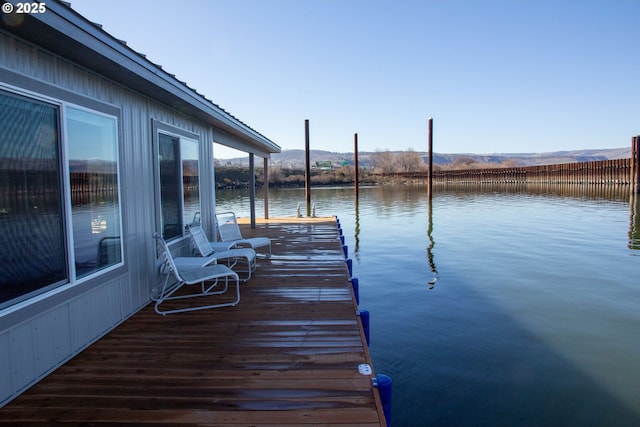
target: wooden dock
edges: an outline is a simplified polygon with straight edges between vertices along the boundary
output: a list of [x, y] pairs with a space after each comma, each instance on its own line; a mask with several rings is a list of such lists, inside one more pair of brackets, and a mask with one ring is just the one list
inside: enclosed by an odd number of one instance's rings
[[241, 286], [241, 300], [239, 306], [162, 316], [149, 305], [0, 410], [0, 425], [56, 423], [87, 424], [118, 423], [188, 425], [304, 425], [377, 426], [386, 425], [378, 391], [372, 385], [372, 377], [358, 373], [358, 365], [371, 362], [351, 289], [335, 219], [287, 219], [260, 221], [254, 230], [242, 224], [243, 236], [268, 236], [274, 241], [272, 259], [259, 258], [256, 276]]

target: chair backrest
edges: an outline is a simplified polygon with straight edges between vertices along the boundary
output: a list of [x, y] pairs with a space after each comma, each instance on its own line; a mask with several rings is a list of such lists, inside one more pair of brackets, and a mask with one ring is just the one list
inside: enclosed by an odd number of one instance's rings
[[225, 212], [216, 214], [216, 221], [219, 234], [222, 241], [230, 241], [239, 240], [243, 239], [234, 213], [232, 212]]
[[210, 256], [214, 251], [204, 231], [200, 225], [190, 224], [189, 229], [191, 238], [194, 245], [197, 249], [202, 257]]
[[165, 268], [169, 270], [166, 274], [173, 274], [178, 281], [182, 281], [170, 251], [168, 245], [165, 240], [156, 233], [155, 232], [154, 237], [157, 240], [158, 248], [163, 254]]

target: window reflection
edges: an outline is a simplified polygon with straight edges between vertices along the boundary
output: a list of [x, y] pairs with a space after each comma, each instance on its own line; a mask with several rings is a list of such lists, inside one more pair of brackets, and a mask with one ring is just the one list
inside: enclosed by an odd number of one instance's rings
[[0, 308], [28, 297], [32, 294], [67, 280], [67, 263], [63, 223], [62, 198], [60, 175], [58, 107], [0, 92]]
[[198, 141], [184, 138], [180, 138], [160, 133], [158, 139], [160, 182], [161, 226], [163, 238], [167, 240], [182, 236], [185, 225], [192, 221], [196, 212], [200, 211], [198, 154], [199, 146]]
[[169, 136], [160, 133], [159, 138], [160, 189], [161, 207], [162, 236], [166, 240], [182, 235], [182, 218], [180, 202], [180, 191], [178, 177], [180, 176], [179, 149], [179, 138]]
[[66, 109], [71, 197], [72, 201], [72, 222], [75, 264], [77, 277], [83, 277], [105, 267], [121, 262], [120, 221], [120, 214], [118, 192], [118, 176], [116, 120], [112, 117], [105, 116], [73, 108]]
[[200, 211], [199, 181], [198, 152], [199, 145], [197, 141], [188, 139], [181, 139], [182, 176], [183, 188], [183, 204], [184, 208], [183, 213], [183, 224], [188, 224], [193, 221], [195, 214]]

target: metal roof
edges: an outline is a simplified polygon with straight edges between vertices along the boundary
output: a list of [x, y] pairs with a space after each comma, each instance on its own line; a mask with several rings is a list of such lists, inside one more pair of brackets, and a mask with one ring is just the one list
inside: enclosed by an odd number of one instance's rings
[[91, 22], [72, 9], [69, 3], [53, 0], [46, 2], [47, 11], [43, 14], [31, 14], [18, 16], [23, 21], [16, 24], [6, 19], [0, 19], [0, 27], [62, 57], [79, 64], [114, 81], [208, 124], [221, 131], [221, 143], [267, 158], [273, 153], [280, 153], [280, 147], [272, 141], [247, 125], [165, 70], [161, 66], [150, 61], [144, 55], [133, 50], [123, 41], [117, 39], [102, 29], [100, 25]]

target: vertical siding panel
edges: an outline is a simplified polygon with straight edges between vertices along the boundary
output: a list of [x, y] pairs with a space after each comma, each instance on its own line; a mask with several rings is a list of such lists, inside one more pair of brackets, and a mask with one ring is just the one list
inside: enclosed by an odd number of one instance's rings
[[151, 130], [151, 122], [148, 101], [144, 99], [134, 98], [125, 94], [120, 101], [124, 106], [122, 114], [124, 130], [122, 149], [123, 149], [123, 181], [138, 183], [125, 187], [123, 196], [127, 209], [123, 216], [128, 228], [127, 241], [128, 252], [127, 257], [130, 274], [131, 286], [123, 288], [127, 293], [127, 306], [132, 311], [137, 309], [149, 300], [149, 275], [153, 270], [154, 248], [152, 234], [155, 229], [155, 208], [153, 155]]
[[0, 406], [6, 397], [10, 396], [16, 392], [12, 375], [13, 369], [9, 350], [10, 348], [10, 332], [5, 332], [0, 335], [0, 367], [2, 367], [2, 373], [0, 377]]
[[55, 359], [55, 355], [53, 351], [54, 345], [54, 333], [56, 326], [51, 321], [51, 312], [47, 312], [33, 319], [32, 324], [32, 329], [34, 348], [34, 370], [34, 374], [39, 376], [53, 366], [60, 361]]
[[70, 332], [71, 349], [74, 354], [81, 350], [90, 339], [90, 331], [91, 325], [86, 322], [87, 317], [91, 312], [89, 305], [87, 296], [84, 294], [82, 298], [77, 298], [69, 302], [69, 321], [68, 328]]
[[10, 361], [11, 370], [10, 375], [13, 377], [14, 387], [18, 392], [30, 385], [34, 378], [35, 366], [35, 351], [33, 343], [32, 326], [32, 322], [24, 322], [10, 331], [10, 335], [9, 344], [11, 353], [10, 356]]
[[101, 321], [98, 327], [96, 337], [102, 336], [122, 321], [125, 317], [122, 311], [121, 296], [120, 292], [124, 289], [121, 285], [121, 280], [115, 280], [97, 290], [93, 304], [98, 306], [101, 313]]
[[70, 331], [69, 324], [69, 308], [67, 303], [51, 310], [50, 315], [51, 323], [54, 325], [52, 333], [53, 343], [53, 347], [52, 351], [54, 359], [58, 362], [68, 359], [72, 354]]
[[12, 67], [13, 63], [13, 55], [10, 55], [11, 47], [13, 44], [13, 39], [1, 32], [0, 33], [0, 63], [5, 66]]
[[87, 313], [88, 317], [84, 320], [91, 326], [89, 329], [89, 341], [93, 341], [107, 331], [109, 327], [117, 323], [113, 320], [118, 316], [116, 309], [112, 304], [111, 291], [114, 285], [110, 284], [101, 287], [90, 294], [88, 300], [88, 305], [91, 309], [91, 313]]
[[104, 300], [104, 296], [108, 294], [105, 291], [109, 286], [104, 286], [93, 291], [86, 295], [86, 303], [85, 307], [87, 311], [83, 311], [83, 317], [80, 321], [87, 325], [87, 333], [85, 345], [90, 342], [91, 342], [103, 332], [106, 328], [105, 324], [107, 323], [107, 313], [105, 313], [105, 308], [113, 311], [113, 307], [108, 306], [108, 301]]
[[72, 331], [71, 340], [72, 349], [74, 353], [82, 349], [94, 341], [120, 322], [124, 318], [120, 310], [121, 305], [119, 301], [120, 297], [114, 294], [119, 288], [117, 280], [85, 294], [81, 297], [76, 299], [70, 303], [69, 329]]

